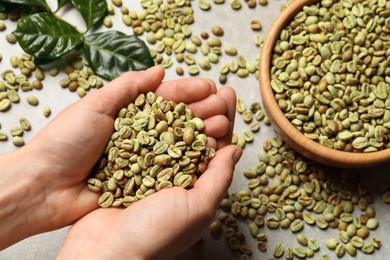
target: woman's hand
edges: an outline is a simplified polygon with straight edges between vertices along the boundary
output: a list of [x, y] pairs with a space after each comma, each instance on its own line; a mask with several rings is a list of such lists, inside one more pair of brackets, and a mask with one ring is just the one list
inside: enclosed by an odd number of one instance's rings
[[93, 211], [74, 224], [66, 236], [64, 244], [57, 259], [169, 259], [188, 248], [200, 239], [207, 230], [214, 215], [231, 182], [234, 166], [240, 158], [241, 151], [232, 145], [220, 149], [210, 163], [207, 170], [198, 180], [193, 188], [189, 190], [177, 187], [162, 190], [135, 203], [125, 209], [117, 208], [101, 208]]

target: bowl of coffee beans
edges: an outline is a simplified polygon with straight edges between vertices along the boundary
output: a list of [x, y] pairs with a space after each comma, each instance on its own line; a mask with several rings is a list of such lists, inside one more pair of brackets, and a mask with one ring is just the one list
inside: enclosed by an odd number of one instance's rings
[[259, 68], [260, 89], [264, 106], [272, 124], [281, 137], [294, 149], [310, 159], [328, 165], [347, 168], [365, 167], [390, 161], [390, 2], [386, 0], [303, 0], [291, 2], [273, 23], [263, 45]]

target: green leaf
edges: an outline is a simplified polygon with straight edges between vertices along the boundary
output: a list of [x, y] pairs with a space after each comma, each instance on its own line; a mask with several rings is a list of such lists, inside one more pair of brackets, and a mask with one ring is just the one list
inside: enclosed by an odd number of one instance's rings
[[17, 10], [20, 14], [22, 16], [32, 14], [39, 12], [46, 12], [47, 10], [40, 6], [36, 6], [24, 5], [17, 4], [9, 2], [4, 2], [3, 4], [2, 0], [0, 0], [0, 12], [11, 12]]
[[5, 5], [4, 4], [0, 4], [0, 12], [5, 12], [7, 9]]
[[72, 50], [81, 43], [82, 36], [75, 27], [57, 17], [50, 13], [38, 13], [32, 15], [23, 17], [19, 19], [16, 30], [13, 33], [16, 37], [20, 45], [24, 51], [40, 59], [53, 59], [61, 56]]
[[134, 35], [129, 36], [119, 31], [106, 31], [108, 32], [97, 33], [85, 36], [83, 40], [83, 44], [84, 54], [88, 62], [95, 72], [95, 73], [104, 78], [111, 80], [117, 77], [123, 73], [130, 70], [144, 70], [154, 65], [154, 62], [147, 47], [143, 41]]
[[73, 5], [75, 6], [75, 8], [79, 10], [84, 19], [88, 29], [92, 27], [95, 24], [103, 19], [107, 14], [107, 5], [106, 0], [71, 0]]
[[47, 4], [45, 0], [1, 0], [2, 2], [6, 2], [14, 4], [26, 5], [33, 6], [41, 7], [45, 10], [50, 12], [50, 8]]
[[57, 0], [57, 6], [58, 4], [57, 9], [57, 11], [65, 5], [71, 2], [70, 0]]

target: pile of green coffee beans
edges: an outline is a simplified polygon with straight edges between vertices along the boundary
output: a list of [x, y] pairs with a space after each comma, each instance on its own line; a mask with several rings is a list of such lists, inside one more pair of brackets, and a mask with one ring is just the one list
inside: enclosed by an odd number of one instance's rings
[[323, 0], [316, 4], [304, 7], [281, 32], [274, 48], [271, 73], [272, 77], [271, 85], [280, 108], [293, 125], [307, 137], [327, 147], [350, 152], [373, 152], [382, 150], [390, 147], [390, 65], [390, 2], [385, 0], [345, 0], [341, 1]]
[[[222, 42], [222, 37], [225, 32], [221, 26], [216, 25], [211, 27], [209, 33], [206, 29], [196, 36], [191, 27], [195, 20], [193, 2], [186, 0], [170, 0], [166, 1], [158, 0], [145, 0], [140, 2], [143, 9], [138, 12], [131, 10], [119, 3], [114, 3], [109, 6], [109, 14], [114, 16], [115, 12], [114, 6], [119, 7], [122, 15], [122, 20], [125, 25], [131, 27], [135, 35], [144, 36], [150, 47], [150, 52], [156, 63], [168, 68], [174, 64], [174, 58], [179, 65], [176, 66], [176, 73], [180, 76], [184, 75], [185, 71], [192, 76], [198, 75], [201, 70], [207, 71], [221, 63], [219, 69], [220, 75], [219, 80], [221, 84], [225, 84], [229, 73], [236, 74], [241, 78], [245, 78], [252, 74], [257, 75], [257, 61], [247, 61], [243, 55], [240, 55], [235, 47]], [[262, 25], [259, 20], [253, 19], [248, 26], [255, 32], [262, 30]], [[206, 0], [198, 1], [198, 7], [203, 11], [208, 11], [211, 7], [211, 3]], [[255, 45], [259, 47], [262, 43], [262, 37], [258, 32], [254, 38]], [[241, 7], [241, 1], [234, 1], [230, 3], [238, 9]], [[111, 16], [107, 16], [106, 25], [108, 27], [112, 26]], [[248, 3], [253, 9], [256, 5], [256, 1], [250, 0]], [[223, 55], [230, 59], [227, 62], [220, 62]], [[260, 1], [259, 4], [263, 6], [267, 5], [267, 1]], [[214, 1], [216, 5], [221, 5], [225, 1]], [[196, 53], [201, 53], [202, 57], [197, 57]], [[237, 58], [231, 61], [231, 57]]]
[[129, 206], [133, 203], [163, 189], [178, 186], [185, 188], [191, 188], [199, 176], [206, 170], [208, 162], [215, 156], [215, 150], [206, 146], [207, 142], [207, 136], [201, 132], [204, 128], [204, 123], [200, 118], [194, 117], [191, 110], [187, 108], [184, 103], [178, 103], [167, 101], [151, 92], [137, 96], [135, 101], [119, 111], [114, 124], [115, 131], [107, 145], [103, 156], [98, 164], [98, 168], [93, 177], [88, 180], [88, 186], [92, 191], [101, 192], [98, 204], [102, 207], [108, 207]]
[[[331, 229], [337, 230], [338, 236], [326, 239], [325, 246], [334, 251], [337, 257], [341, 257], [347, 254], [353, 257], [359, 253], [370, 254], [381, 247], [381, 242], [377, 237], [370, 235], [371, 231], [377, 229], [380, 222], [375, 218], [376, 212], [373, 206], [374, 198], [368, 191], [363, 176], [340, 169], [328, 168], [305, 159], [287, 146], [278, 136], [264, 142], [263, 149], [258, 154], [258, 164], [254, 167], [245, 168], [243, 174], [248, 179], [247, 188], [237, 192], [232, 192], [221, 203], [221, 211], [218, 217], [210, 226], [212, 236], [217, 237], [222, 234], [230, 248], [240, 253], [240, 259], [249, 259], [253, 253], [253, 249], [238, 226], [245, 223], [260, 252], [268, 252], [267, 237], [274, 229], [290, 230], [296, 237], [299, 247], [288, 241], [280, 241], [274, 245], [272, 255], [278, 258], [283, 256], [287, 259], [312, 257], [321, 254], [321, 243], [312, 237], [305, 236], [305, 229], [309, 227], [323, 231]], [[322, 259], [329, 259], [328, 255], [324, 254]]]

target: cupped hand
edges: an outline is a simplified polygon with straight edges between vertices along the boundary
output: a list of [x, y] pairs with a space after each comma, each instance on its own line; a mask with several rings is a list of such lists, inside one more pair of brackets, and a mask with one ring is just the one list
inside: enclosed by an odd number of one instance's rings
[[241, 150], [235, 146], [230, 145], [235, 113], [235, 93], [230, 87], [224, 87], [217, 90], [213, 82], [205, 79], [185, 79], [161, 83], [154, 92], [168, 100], [185, 103], [193, 110], [194, 115], [203, 119], [206, 126], [205, 131], [209, 137], [209, 144], [218, 150], [216, 155], [209, 164], [207, 169], [198, 180], [193, 188], [189, 190], [178, 187], [162, 190], [135, 203], [125, 209], [112, 208], [95, 210], [84, 217], [74, 224], [67, 235], [64, 245], [60, 252], [59, 257], [67, 258], [86, 257], [135, 259], [167, 259], [184, 250], [200, 239], [211, 220], [220, 202], [225, 195], [232, 179], [234, 167], [241, 155]]
[[72, 223], [97, 207], [98, 194], [89, 191], [86, 186], [86, 180], [95, 164], [103, 152], [108, 141], [113, 131], [113, 123], [118, 110], [134, 100], [141, 93], [152, 91], [168, 100], [185, 102], [194, 110], [195, 115], [204, 119], [206, 126], [206, 134], [211, 137], [209, 143], [217, 149], [230, 143], [234, 117], [235, 94], [231, 88], [222, 88], [218, 90], [212, 81], [205, 79], [186, 79], [166, 82], [162, 82], [164, 75], [164, 71], [161, 67], [157, 66], [145, 71], [125, 73], [102, 88], [89, 94], [82, 99], [63, 110], [46, 126], [35, 137], [22, 151], [26, 154], [36, 156], [35, 162], [42, 173], [38, 177], [45, 182], [45, 205], [42, 210], [41, 216], [47, 216], [49, 230], [59, 228]]

